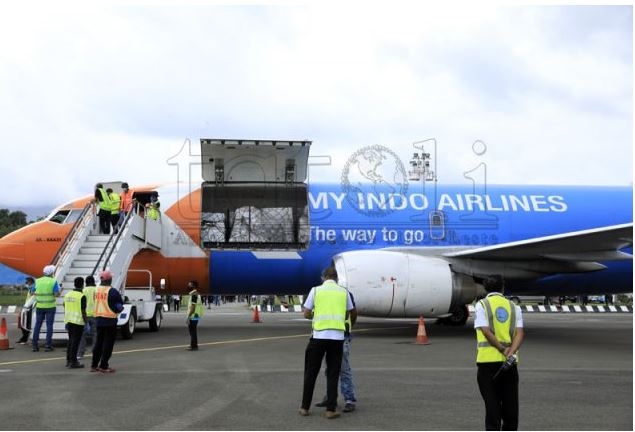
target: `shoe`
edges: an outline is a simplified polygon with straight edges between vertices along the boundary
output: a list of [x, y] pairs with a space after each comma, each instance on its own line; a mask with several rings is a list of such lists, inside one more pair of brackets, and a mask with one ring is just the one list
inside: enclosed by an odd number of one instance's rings
[[66, 366], [66, 368], [70, 367], [71, 363], [67, 361], [66, 364], [65, 368]]
[[316, 407], [321, 407], [319, 408], [325, 407], [327, 406], [327, 402], [328, 401], [324, 400], [320, 402], [319, 402], [314, 405]]
[[45, 347], [44, 351], [46, 352], [50, 352], [54, 351], [54, 348], [50, 346], [49, 347]]
[[345, 412], [350, 412], [354, 411], [356, 407], [354, 403], [351, 403], [347, 402], [344, 407], [342, 411]]
[[33, 347], [32, 350], [32, 352], [38, 352], [39, 350], [39, 348], [37, 347]]
[[99, 368], [99, 371], [103, 373], [112, 373], [116, 372], [116, 370], [112, 368], [108, 367], [110, 368]]
[[15, 343], [17, 344], [24, 345], [28, 342], [24, 341], [20, 341], [20, 340]]
[[197, 351], [198, 349], [198, 347], [187, 347], [186, 350], [189, 351]]
[[340, 416], [340, 412], [326, 410], [325, 413], [325, 417], [328, 419], [332, 419], [337, 418]]
[[310, 413], [308, 409], [300, 408], [298, 412], [299, 415], [302, 416], [309, 416], [310, 414]]
[[91, 365], [90, 372], [99, 372], [102, 370], [98, 367], [92, 367]]
[[76, 368], [83, 368], [85, 367], [84, 364], [76, 363], [72, 363], [74, 364], [70, 364], [69, 368], [75, 369]]

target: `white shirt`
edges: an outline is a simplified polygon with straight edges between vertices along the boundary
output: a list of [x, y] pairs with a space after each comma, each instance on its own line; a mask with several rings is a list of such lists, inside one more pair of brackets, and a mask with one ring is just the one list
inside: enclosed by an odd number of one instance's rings
[[[475, 306], [474, 328], [485, 327], [489, 327], [489, 322], [486, 315], [485, 311], [480, 301], [478, 301]], [[516, 328], [523, 328], [522, 312], [520, 306], [514, 305], [516, 309]], [[486, 296], [489, 297], [495, 295], [502, 295], [498, 293], [490, 293]]]
[[[331, 329], [325, 330], [313, 330], [313, 338], [318, 339], [344, 340], [345, 336], [344, 331], [337, 330]], [[315, 291], [316, 287], [313, 287], [309, 293], [305, 301], [303, 306], [305, 309], [312, 310], [314, 309], [314, 305]], [[354, 309], [353, 302], [347, 290], [347, 311]], [[327, 280], [323, 283], [327, 284], [331, 283], [334, 284], [336, 283], [332, 280]]]

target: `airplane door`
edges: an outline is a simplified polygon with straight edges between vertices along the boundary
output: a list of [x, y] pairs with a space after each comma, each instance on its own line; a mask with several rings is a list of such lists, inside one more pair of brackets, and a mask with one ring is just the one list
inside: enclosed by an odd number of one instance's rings
[[299, 250], [308, 248], [309, 237], [307, 169], [311, 141], [281, 141], [201, 139], [202, 171], [203, 179], [202, 194], [201, 240], [203, 248], [222, 249], [269, 249]]

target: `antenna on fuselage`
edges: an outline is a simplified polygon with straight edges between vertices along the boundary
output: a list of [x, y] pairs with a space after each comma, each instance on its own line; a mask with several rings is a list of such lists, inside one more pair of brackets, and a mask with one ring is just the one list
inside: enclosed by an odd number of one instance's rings
[[[416, 149], [410, 162], [410, 169], [408, 173], [410, 182], [421, 182], [422, 192], [426, 196], [426, 182], [434, 182], [434, 188], [433, 209], [418, 215], [413, 215], [412, 220], [429, 220], [430, 239], [439, 240], [445, 238], [445, 217], [442, 211], [437, 210], [438, 206], [437, 193], [437, 168], [436, 164], [437, 148], [436, 139], [433, 138], [414, 142], [412, 146]], [[429, 150], [432, 145], [432, 151]]]
[[432, 160], [431, 153], [425, 151], [424, 143], [433, 144], [436, 153], [436, 139], [426, 139], [428, 140], [418, 141], [413, 143], [414, 148], [421, 151], [419, 152], [415, 152], [410, 162], [411, 169], [408, 172], [410, 181], [437, 181], [436, 168], [436, 164], [435, 164], [435, 169], [432, 169]]

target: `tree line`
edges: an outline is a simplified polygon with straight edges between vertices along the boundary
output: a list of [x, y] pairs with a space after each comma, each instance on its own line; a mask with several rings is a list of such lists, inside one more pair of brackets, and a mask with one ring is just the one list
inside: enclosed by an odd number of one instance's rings
[[21, 211], [10, 211], [7, 209], [0, 209], [0, 237], [1, 237], [26, 225], [27, 225], [27, 214]]

